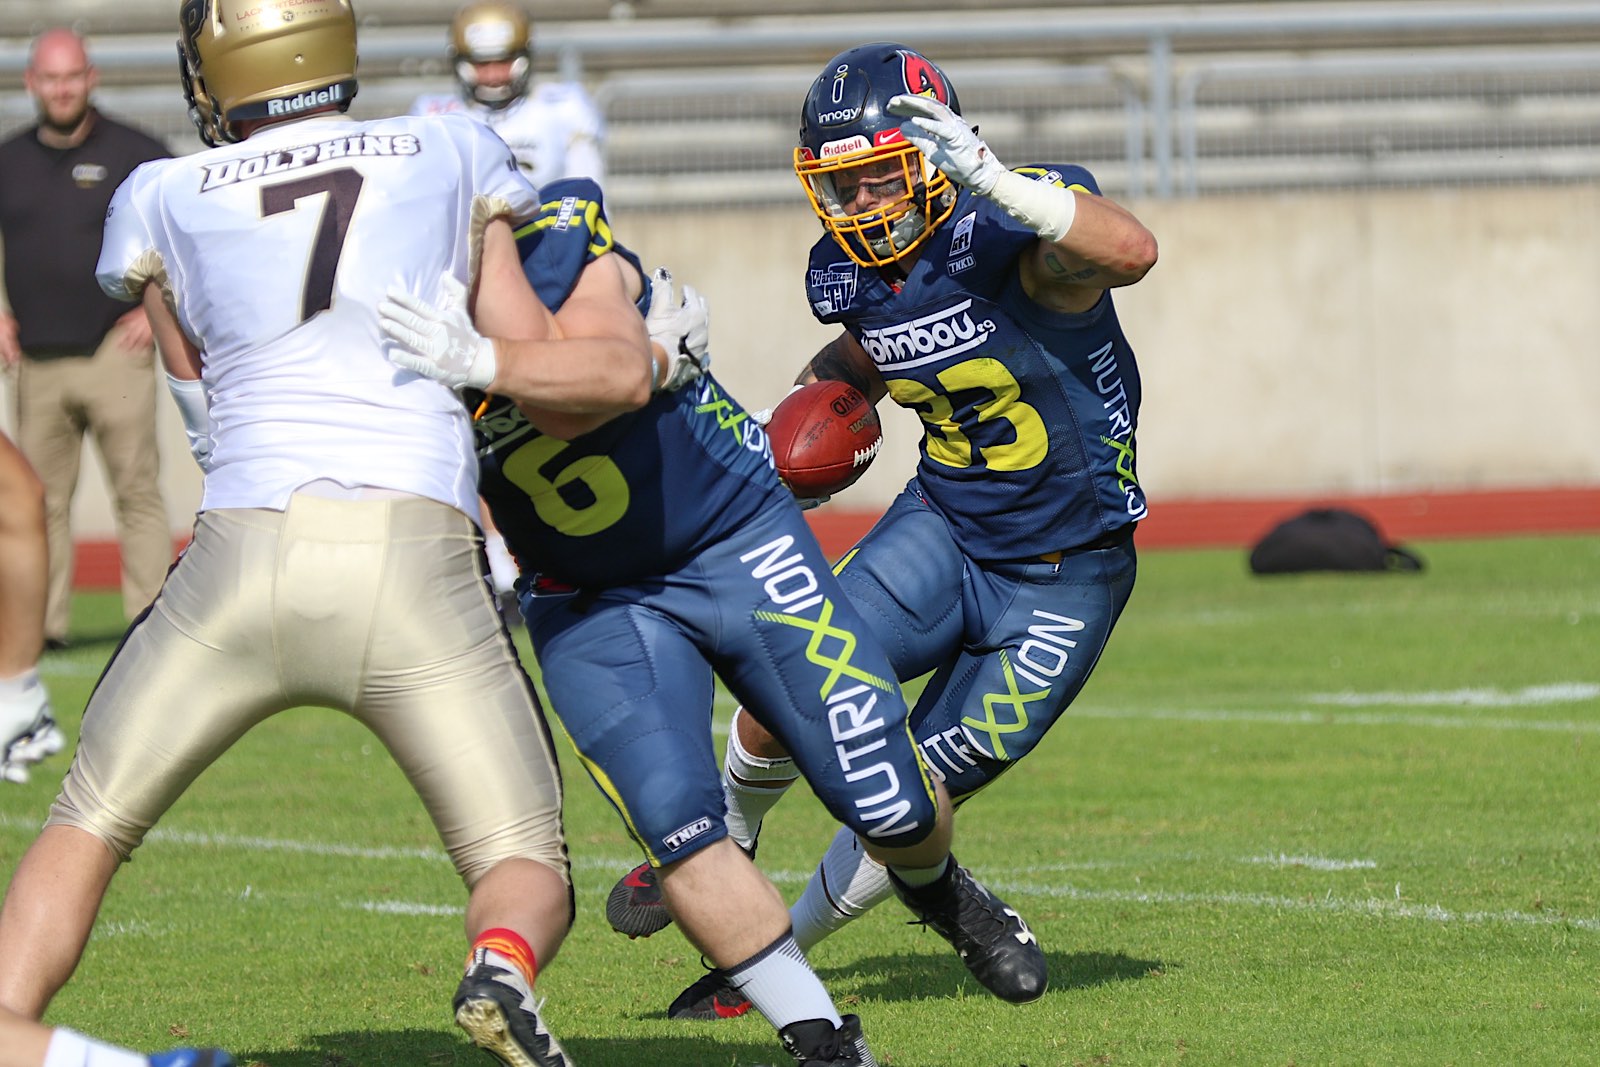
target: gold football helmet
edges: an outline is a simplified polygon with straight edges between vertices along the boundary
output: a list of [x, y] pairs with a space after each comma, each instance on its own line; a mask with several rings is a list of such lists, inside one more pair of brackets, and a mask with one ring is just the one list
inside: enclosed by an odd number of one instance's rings
[[184, 0], [180, 9], [180, 74], [193, 121], [203, 142], [212, 146], [241, 139], [236, 125], [243, 120], [286, 117], [330, 106], [346, 111], [356, 92], [357, 53], [355, 20], [350, 0]]
[[[523, 10], [503, 0], [480, 0], [460, 8], [451, 25], [449, 54], [458, 84], [470, 98], [489, 108], [504, 108], [526, 93], [532, 70], [530, 19]], [[506, 80], [496, 78], [492, 84], [483, 79], [476, 65], [483, 63], [510, 63]]]

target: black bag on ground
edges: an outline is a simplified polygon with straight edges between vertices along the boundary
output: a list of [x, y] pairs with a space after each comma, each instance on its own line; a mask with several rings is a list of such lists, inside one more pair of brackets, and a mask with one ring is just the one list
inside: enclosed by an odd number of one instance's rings
[[1359, 514], [1339, 508], [1320, 508], [1310, 510], [1284, 521], [1267, 533], [1250, 551], [1249, 567], [1254, 574], [1278, 574], [1314, 571], [1384, 571], [1417, 572], [1424, 568], [1423, 560], [1413, 552], [1387, 541], [1373, 523]]

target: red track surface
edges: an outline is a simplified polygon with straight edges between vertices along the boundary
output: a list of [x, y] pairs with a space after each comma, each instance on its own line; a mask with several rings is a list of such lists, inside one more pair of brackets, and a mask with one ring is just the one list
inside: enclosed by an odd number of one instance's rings
[[[1366, 514], [1393, 541], [1505, 535], [1600, 532], [1600, 487], [1560, 487], [1547, 489], [1492, 492], [1343, 497], [1310, 497], [1287, 499], [1151, 500], [1149, 515], [1140, 525], [1136, 541], [1140, 549], [1188, 547], [1249, 547], [1278, 522], [1311, 507], [1340, 506]], [[878, 513], [837, 509], [831, 505], [808, 514], [812, 526], [829, 555], [836, 558], [870, 528]]]
[[[1150, 514], [1140, 525], [1137, 542], [1141, 549], [1187, 547], [1248, 547], [1278, 522], [1310, 507], [1340, 506], [1367, 514], [1391, 540], [1400, 542], [1447, 538], [1539, 534], [1587, 533], [1600, 531], [1600, 486], [1490, 492], [1409, 494], [1375, 496], [1207, 500], [1152, 500]], [[837, 558], [867, 531], [880, 512], [830, 505], [807, 515], [828, 556]], [[98, 541], [78, 543], [76, 585], [81, 588], [114, 589], [119, 586], [119, 557], [116, 542]]]

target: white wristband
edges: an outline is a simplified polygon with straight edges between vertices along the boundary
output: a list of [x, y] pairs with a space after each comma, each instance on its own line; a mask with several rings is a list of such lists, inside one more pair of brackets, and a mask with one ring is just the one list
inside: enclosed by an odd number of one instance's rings
[[1007, 171], [998, 177], [988, 196], [1008, 213], [1047, 241], [1058, 242], [1066, 236], [1075, 218], [1078, 197], [1072, 189], [1032, 179], [1013, 171]]

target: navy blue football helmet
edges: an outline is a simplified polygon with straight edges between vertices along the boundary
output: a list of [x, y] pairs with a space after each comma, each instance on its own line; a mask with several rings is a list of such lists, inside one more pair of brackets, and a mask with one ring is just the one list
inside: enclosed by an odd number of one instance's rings
[[801, 114], [799, 144], [794, 153], [794, 167], [822, 224], [856, 264], [873, 267], [890, 265], [916, 250], [953, 211], [958, 191], [943, 173], [929, 166], [921, 152], [901, 135], [901, 120], [887, 112], [888, 101], [903, 93], [930, 96], [960, 113], [955, 91], [940, 68], [916, 51], [897, 43], [877, 42], [852, 48], [831, 59], [809, 89]]

